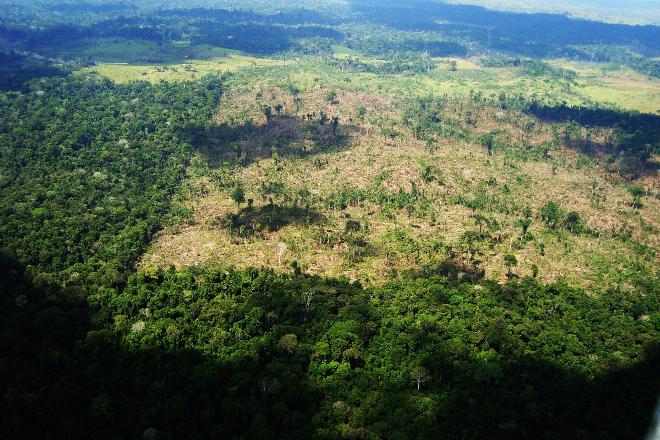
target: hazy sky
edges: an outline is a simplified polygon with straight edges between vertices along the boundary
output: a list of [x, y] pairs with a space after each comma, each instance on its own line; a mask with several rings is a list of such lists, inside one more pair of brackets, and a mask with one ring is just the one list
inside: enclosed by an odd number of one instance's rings
[[[623, 9], [645, 9], [660, 8], [660, 0], [466, 0], [472, 3], [480, 3], [486, 5], [492, 4], [509, 5], [522, 7], [527, 6], [539, 7], [548, 6], [556, 7], [557, 6], [570, 8], [571, 7], [580, 7], [599, 8], [601, 7]], [[456, 3], [460, 0], [452, 0]]]
[[498, 9], [532, 12], [540, 11], [568, 13], [573, 16], [615, 22], [640, 23], [646, 23], [660, 24], [660, 0], [444, 0], [451, 3], [473, 4]]

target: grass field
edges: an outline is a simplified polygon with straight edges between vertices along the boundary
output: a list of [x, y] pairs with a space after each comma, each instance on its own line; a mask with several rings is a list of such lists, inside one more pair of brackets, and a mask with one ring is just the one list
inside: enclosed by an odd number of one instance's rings
[[80, 70], [78, 74], [96, 73], [119, 83], [144, 80], [152, 82], [165, 81], [178, 81], [189, 80], [202, 77], [207, 74], [212, 73], [233, 72], [244, 68], [260, 66], [271, 66], [284, 64], [283, 61], [258, 58], [244, 55], [234, 51], [222, 50], [215, 53], [213, 58], [208, 60], [191, 60], [183, 63], [165, 64], [131, 64], [99, 63], [98, 65]]
[[631, 69], [614, 64], [604, 63], [592, 63], [557, 61], [551, 63], [577, 72], [579, 89], [585, 96], [598, 103], [654, 114], [660, 113], [660, 80], [650, 78], [633, 71]]

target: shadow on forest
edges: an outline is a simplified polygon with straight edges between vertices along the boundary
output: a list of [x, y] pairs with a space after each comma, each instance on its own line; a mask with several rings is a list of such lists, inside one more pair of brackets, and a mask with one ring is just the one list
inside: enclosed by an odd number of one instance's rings
[[[343, 37], [343, 33], [328, 26], [336, 21], [321, 14], [302, 9], [272, 14], [260, 14], [255, 12], [234, 10], [194, 8], [190, 9], [167, 9], [155, 11], [145, 16], [134, 14], [134, 5], [115, 5], [114, 11], [104, 10], [99, 6], [88, 5], [96, 10], [86, 12], [112, 15], [123, 12], [127, 14], [94, 22], [90, 25], [57, 24], [39, 27], [0, 26], [0, 37], [21, 50], [38, 51], [69, 56], [71, 48], [89, 39], [123, 38], [135, 40], [144, 40], [159, 44], [161, 50], [170, 52], [165, 58], [155, 53], [148, 53], [145, 62], [181, 62], [197, 52], [192, 50], [175, 50], [177, 46], [171, 42], [192, 38], [188, 28], [195, 28], [191, 46], [207, 45], [238, 50], [257, 55], [265, 56], [298, 48], [297, 40], [312, 37], [326, 38], [337, 42]], [[81, 12], [77, 4], [59, 6]], [[134, 62], [131, 52], [127, 50], [125, 62]], [[82, 50], [77, 56], [85, 58], [85, 54]]]
[[500, 361], [481, 363], [467, 362], [458, 366], [450, 366], [443, 362], [442, 347], [429, 355], [425, 364], [434, 371], [434, 379], [438, 381], [450, 379], [452, 383], [449, 400], [441, 417], [448, 425], [453, 426], [452, 432], [473, 432], [468, 438], [515, 439], [603, 438], [614, 439], [642, 439], [649, 429], [658, 395], [657, 378], [653, 378], [658, 366], [658, 355], [650, 356], [645, 362], [628, 369], [622, 369], [592, 381], [580, 374], [559, 368], [546, 361], [523, 357], [504, 358]]
[[565, 105], [552, 107], [542, 106], [533, 103], [527, 110], [528, 113], [542, 120], [550, 122], [565, 122], [574, 121], [582, 125], [611, 128], [618, 126], [628, 132], [642, 131], [651, 135], [650, 140], [656, 142], [660, 141], [660, 115], [623, 111], [611, 109], [601, 109], [577, 107], [570, 107]]
[[159, 12], [162, 16], [187, 17], [191, 17], [201, 19], [213, 19], [238, 23], [253, 22], [283, 25], [299, 25], [305, 23], [311, 23], [327, 25], [339, 24], [338, 20], [310, 9], [289, 9], [270, 14], [262, 14], [247, 10], [233, 10], [209, 8], [188, 8], [184, 9], [164, 9]]
[[288, 115], [273, 115], [269, 122], [265, 122], [261, 125], [256, 125], [251, 121], [233, 126], [227, 124], [215, 125], [208, 127], [188, 127], [182, 131], [182, 136], [204, 155], [212, 168], [228, 164], [245, 166], [258, 161], [276, 156], [293, 156], [302, 158], [337, 151], [342, 151], [350, 148], [350, 135], [360, 129], [356, 126], [339, 124], [335, 130], [330, 119], [322, 124], [314, 115], [314, 120], [304, 120], [300, 117]]
[[307, 225], [320, 223], [324, 220], [323, 216], [317, 211], [312, 209], [295, 206], [281, 206], [271, 203], [257, 208], [249, 207], [240, 210], [238, 214], [231, 213], [227, 215], [225, 223], [232, 231], [240, 235], [253, 234], [261, 232], [267, 228], [270, 232], [274, 232], [286, 226], [293, 224], [305, 224]]
[[660, 168], [660, 164], [650, 159], [660, 144], [660, 115], [647, 114], [609, 109], [599, 109], [563, 106], [547, 107], [534, 104], [527, 109], [527, 113], [547, 122], [563, 123], [568, 122], [575, 122], [581, 125], [614, 129], [614, 134], [611, 139], [603, 143], [597, 143], [590, 139], [577, 139], [565, 140], [565, 146], [576, 150], [592, 157], [608, 155], [621, 158], [619, 174], [624, 175], [633, 180], [643, 176], [655, 176]]
[[436, 264], [426, 265], [421, 267], [408, 270], [402, 273], [403, 277], [412, 279], [427, 278], [438, 276], [444, 277], [454, 283], [472, 283], [483, 279], [485, 275], [485, 271], [474, 264], [469, 264], [457, 257], [447, 259], [440, 263]]
[[0, 52], [0, 91], [24, 91], [28, 90], [27, 82], [36, 78], [66, 76], [67, 72], [53, 65], [51, 61], [30, 56], [25, 56], [13, 51], [5, 52]]
[[[152, 348], [130, 349], [120, 342], [110, 326], [96, 330], [85, 299], [72, 292], [48, 290], [31, 285], [22, 275], [22, 268], [6, 257], [1, 263], [1, 343], [0, 381], [2, 400], [1, 430], [4, 439], [50, 438], [160, 438], [309, 438], [318, 433], [314, 419], [327, 393], [307, 379], [311, 353], [305, 350], [289, 351], [277, 348], [276, 331], [265, 336], [257, 351], [236, 352], [221, 362], [201, 351], [155, 344]], [[658, 358], [651, 352], [643, 363], [591, 380], [579, 373], [560, 369], [549, 362], [511, 354], [505, 332], [496, 326], [486, 332], [491, 347], [500, 354], [490, 360], [478, 361], [468, 356], [460, 363], [447, 361], [451, 356], [450, 340], [425, 347], [422, 364], [431, 374], [420, 393], [406, 378], [395, 387], [382, 387], [378, 378], [366, 375], [358, 364], [346, 379], [362, 396], [378, 396], [379, 406], [392, 411], [363, 415], [371, 425], [416, 430], [418, 438], [436, 438], [439, 431], [449, 438], [534, 439], [581, 438], [642, 439], [650, 424], [658, 393]], [[367, 318], [374, 315], [359, 286], [300, 275], [304, 282], [326, 287], [329, 283], [343, 294], [355, 296], [342, 306], [341, 296], [327, 297], [312, 315], [305, 315], [304, 304], [264, 292], [249, 299], [247, 304], [285, 317], [288, 326], [278, 331], [290, 333], [306, 325], [323, 325], [321, 317], [336, 316], [336, 322], [359, 315]], [[342, 404], [333, 403], [329, 423], [342, 424]], [[427, 400], [427, 407], [419, 408], [412, 396], [436, 396]], [[123, 318], [114, 316], [115, 324]]]
[[72, 292], [39, 288], [31, 285], [23, 276], [23, 268], [0, 254], [0, 338], [0, 381], [1, 397], [0, 434], [5, 439], [58, 438], [92, 438], [100, 439], [123, 438], [167, 439], [190, 438], [228, 438], [252, 432], [269, 432], [288, 433], [294, 438], [303, 438], [321, 395], [305, 378], [305, 355], [298, 356], [285, 352], [274, 352], [267, 345], [258, 353], [234, 353], [233, 361], [219, 362], [196, 350], [171, 347], [130, 349], [120, 342], [111, 327], [95, 328], [86, 298]]

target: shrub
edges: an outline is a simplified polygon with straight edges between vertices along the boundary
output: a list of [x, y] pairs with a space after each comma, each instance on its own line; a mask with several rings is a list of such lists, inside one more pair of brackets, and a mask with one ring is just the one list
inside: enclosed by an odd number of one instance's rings
[[575, 233], [579, 233], [582, 229], [582, 221], [578, 212], [570, 211], [567, 215], [564, 221], [564, 225], [570, 232]]
[[331, 104], [334, 104], [336, 101], [337, 96], [337, 92], [333, 90], [327, 92], [324, 97], [325, 101]]

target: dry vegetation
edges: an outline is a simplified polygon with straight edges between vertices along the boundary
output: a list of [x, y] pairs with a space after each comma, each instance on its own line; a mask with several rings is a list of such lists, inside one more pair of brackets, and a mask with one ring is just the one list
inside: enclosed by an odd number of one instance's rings
[[[626, 183], [594, 161], [566, 148], [552, 150], [547, 158], [522, 159], [518, 150], [531, 149], [552, 137], [558, 128], [517, 112], [489, 108], [473, 109], [468, 103], [454, 102], [446, 111], [475, 134], [499, 129], [519, 147], [488, 156], [483, 147], [471, 141], [440, 137], [432, 145], [416, 139], [402, 121], [402, 103], [395, 97], [337, 90], [331, 103], [326, 89], [294, 94], [268, 85], [256, 91], [228, 91], [219, 110], [216, 123], [234, 127], [255, 126], [232, 140], [201, 144], [176, 202], [192, 214], [164, 229], [141, 261], [141, 267], [204, 264], [268, 267], [289, 272], [294, 260], [304, 272], [328, 276], [343, 276], [379, 284], [400, 273], [425, 268], [448, 271], [447, 260], [455, 270], [467, 272], [478, 267], [491, 279], [505, 281], [507, 274], [503, 256], [513, 253], [519, 262], [512, 272], [526, 277], [538, 268], [538, 276], [546, 282], [561, 279], [586, 286], [623, 285], [627, 269], [638, 261], [652, 271], [657, 265], [659, 210], [656, 176], [647, 176], [644, 183], [652, 193], [640, 209], [632, 209]], [[539, 218], [539, 211], [550, 199], [559, 202], [565, 211], [578, 211], [590, 233], [572, 234], [565, 230], [550, 231]], [[393, 208], [368, 196], [349, 203], [344, 208], [330, 206], [327, 201], [343, 190], [356, 190], [360, 194], [375, 194], [381, 188], [387, 194], [418, 194], [409, 208]], [[239, 234], [226, 225], [239, 208], [229, 195], [236, 182], [242, 182], [246, 200], [253, 199], [252, 207], [241, 206], [239, 218], [250, 218], [251, 234]], [[341, 118], [337, 135], [333, 137], [330, 127], [301, 120], [313, 112], [315, 121], [321, 112]], [[274, 211], [284, 219], [274, 228], [265, 228], [260, 214], [272, 214], [275, 205], [288, 211]], [[274, 201], [262, 191], [263, 182], [281, 182], [283, 191]], [[517, 224], [527, 207], [534, 217], [526, 239]], [[282, 114], [267, 121], [261, 108], [283, 104]], [[481, 232], [489, 238], [470, 245], [465, 232]], [[475, 209], [459, 201], [480, 198], [487, 202]], [[595, 143], [608, 134], [601, 130], [590, 134]]]

